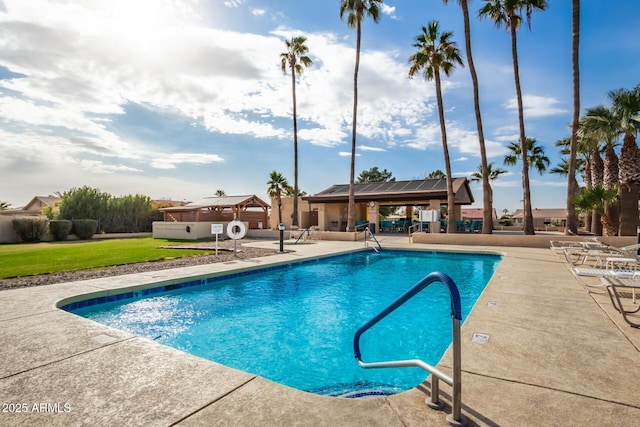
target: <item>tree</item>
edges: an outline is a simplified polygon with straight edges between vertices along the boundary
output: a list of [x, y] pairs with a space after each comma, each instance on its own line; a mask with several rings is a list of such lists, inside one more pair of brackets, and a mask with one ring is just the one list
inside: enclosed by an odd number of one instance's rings
[[[472, 55], [469, 13], [467, 0], [458, 0], [458, 4], [462, 7], [463, 16], [465, 39], [465, 48], [470, 74], [472, 79], [474, 98], [474, 105], [479, 144], [480, 145], [481, 163], [482, 184], [483, 192], [483, 225], [482, 234], [491, 234], [493, 229], [492, 223], [493, 215], [493, 208], [492, 189], [490, 183], [490, 176], [483, 130], [482, 119], [480, 109], [478, 78], [476, 72]], [[446, 5], [449, 0], [443, 0]]]
[[488, 17], [499, 29], [503, 24], [510, 32], [515, 84], [518, 109], [519, 131], [519, 138], [521, 146], [523, 195], [524, 219], [523, 230], [525, 235], [534, 235], [533, 218], [531, 204], [530, 185], [529, 181], [526, 142], [522, 96], [520, 82], [517, 47], [517, 32], [523, 19], [521, 15], [525, 11], [526, 22], [530, 29], [531, 16], [534, 10], [544, 10], [547, 5], [546, 0], [484, 0], [485, 4], [478, 13], [481, 18]]
[[453, 182], [447, 140], [441, 84], [440, 71], [449, 76], [455, 68], [456, 64], [463, 65], [459, 50], [455, 42], [451, 40], [453, 33], [448, 31], [440, 32], [438, 20], [432, 20], [427, 27], [422, 26], [422, 33], [416, 37], [416, 42], [413, 46], [419, 50], [408, 59], [411, 65], [409, 72], [410, 79], [417, 73], [421, 71], [426, 81], [435, 80], [441, 135], [445, 161], [447, 193], [447, 202], [448, 218], [447, 233], [456, 233]]
[[278, 222], [282, 224], [282, 219], [281, 210], [282, 204], [281, 197], [283, 192], [289, 191], [290, 186], [286, 178], [280, 173], [274, 170], [270, 173], [269, 180], [267, 183], [268, 187], [267, 192], [270, 198], [276, 198], [277, 203], [278, 207]]
[[3, 210], [10, 209], [8, 208], [12, 205], [10, 203], [2, 201], [0, 201], [0, 211]]
[[[536, 143], [536, 139], [526, 137], [526, 144], [520, 144], [511, 141], [507, 147], [508, 153], [503, 160], [505, 165], [513, 166], [517, 164], [518, 157], [526, 158], [527, 164], [524, 169], [536, 169], [541, 176], [543, 173], [550, 164], [550, 160], [545, 154], [544, 148]], [[526, 148], [527, 153], [526, 156], [521, 156], [522, 145]]]
[[[358, 177], [357, 183], [378, 182], [392, 182], [396, 181], [396, 178], [392, 176], [391, 172], [386, 170], [380, 171], [377, 166], [373, 167], [367, 171], [362, 171]], [[379, 213], [381, 217], [388, 217], [396, 212], [396, 208], [391, 206], [379, 206]]]
[[609, 92], [609, 97], [612, 101], [612, 110], [619, 126], [619, 134], [623, 134], [623, 143], [619, 158], [619, 187], [620, 209], [620, 220], [619, 235], [624, 236], [635, 235], [639, 224], [638, 207], [640, 184], [640, 151], [635, 138], [640, 128], [640, 84], [631, 90], [621, 89]]
[[290, 41], [286, 40], [285, 43], [287, 48], [286, 52], [281, 53], [281, 67], [283, 74], [286, 74], [287, 67], [291, 69], [292, 85], [293, 114], [294, 152], [294, 176], [293, 199], [293, 209], [292, 226], [298, 227], [298, 152], [297, 129], [297, 115], [296, 92], [296, 73], [300, 75], [303, 71], [303, 66], [308, 67], [312, 65], [312, 60], [306, 54], [309, 48], [305, 45], [306, 37], [300, 36], [298, 37], [292, 37]]
[[610, 220], [606, 212], [605, 207], [609, 204], [615, 202], [618, 196], [618, 192], [616, 188], [612, 189], [606, 189], [601, 185], [597, 185], [591, 188], [586, 188], [581, 191], [578, 196], [571, 201], [579, 212], [588, 212], [595, 211], [601, 219], [602, 227], [598, 227], [603, 230], [605, 236], [614, 236], [617, 232], [617, 228]]
[[226, 196], [226, 192], [224, 190], [220, 189], [219, 189], [217, 190], [216, 190], [215, 194], [217, 197], [221, 197]]
[[446, 178], [446, 174], [442, 171], [439, 169], [436, 170], [431, 172], [426, 176], [426, 179], [441, 179]]
[[[484, 170], [486, 172], [486, 176], [483, 172], [483, 168], [482, 164], [479, 166], [478, 171], [471, 174], [470, 182], [482, 181], [483, 183], [487, 180], [492, 181], [496, 180], [499, 176], [507, 172], [506, 170], [499, 168], [493, 169], [494, 162], [490, 162]], [[493, 201], [493, 192], [491, 186], [488, 187], [489, 193], [489, 199], [492, 207]], [[493, 223], [493, 216], [491, 219], [491, 223]], [[485, 181], [485, 175], [487, 179]]]
[[572, 65], [573, 87], [573, 105], [572, 128], [568, 163], [567, 180], [567, 225], [566, 232], [569, 233], [577, 234], [577, 227], [578, 223], [574, 205], [572, 200], [575, 198], [579, 190], [577, 181], [575, 176], [577, 167], [578, 125], [580, 110], [580, 91], [579, 58], [580, 11], [580, 0], [572, 0]]
[[340, 18], [343, 19], [347, 14], [347, 24], [349, 28], [355, 28], [357, 33], [356, 44], [356, 56], [354, 72], [354, 96], [353, 107], [352, 130], [351, 158], [350, 171], [349, 196], [347, 224], [347, 230], [351, 232], [355, 231], [355, 196], [354, 192], [355, 174], [356, 140], [357, 116], [357, 107], [358, 93], [357, 88], [361, 43], [361, 25], [365, 15], [372, 18], [374, 22], [378, 22], [380, 18], [380, 6], [383, 0], [340, 0]]
[[[618, 187], [618, 177], [619, 173], [618, 158], [614, 150], [618, 134], [618, 124], [612, 110], [601, 105], [587, 109], [585, 116], [579, 122], [578, 136], [579, 140], [578, 150], [591, 150], [591, 178], [593, 187], [601, 185], [608, 191]], [[619, 223], [619, 204], [617, 199], [607, 203], [604, 207], [610, 224], [618, 228]], [[594, 221], [592, 225], [592, 232], [598, 234], [602, 225], [598, 212], [594, 211]], [[605, 151], [605, 160], [603, 163], [600, 152]], [[599, 228], [594, 230], [594, 226]]]
[[376, 182], [392, 182], [396, 180], [392, 175], [392, 173], [386, 170], [380, 171], [377, 166], [373, 167], [367, 171], [362, 171], [358, 177], [357, 183]]

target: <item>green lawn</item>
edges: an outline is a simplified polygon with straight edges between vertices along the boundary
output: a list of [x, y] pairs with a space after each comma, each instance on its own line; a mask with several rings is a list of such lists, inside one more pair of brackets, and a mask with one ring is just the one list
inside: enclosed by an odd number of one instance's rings
[[8, 244], [0, 245], [0, 279], [33, 275], [85, 269], [131, 263], [160, 260], [174, 258], [215, 253], [215, 251], [194, 250], [186, 249], [162, 249], [158, 246], [167, 245], [193, 244], [193, 242], [176, 241], [164, 239], [142, 238], [110, 239], [99, 240], [54, 242], [26, 244]]

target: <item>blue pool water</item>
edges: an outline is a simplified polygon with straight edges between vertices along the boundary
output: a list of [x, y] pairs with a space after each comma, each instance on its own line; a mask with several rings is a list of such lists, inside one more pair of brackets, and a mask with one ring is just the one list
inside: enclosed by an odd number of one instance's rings
[[[415, 387], [428, 375], [419, 368], [391, 369], [361, 369], [354, 358], [352, 340], [356, 330], [424, 276], [434, 271], [441, 271], [452, 277], [460, 292], [464, 320], [500, 262], [500, 256], [406, 251], [385, 251], [378, 253], [367, 251], [306, 262], [228, 278], [217, 278], [187, 283], [182, 289], [160, 293], [155, 289], [94, 300], [88, 303], [75, 303], [62, 308], [84, 317], [244, 371], [250, 372], [289, 386], [317, 393], [348, 397], [399, 392]], [[451, 342], [451, 324], [449, 294], [444, 284], [434, 283], [362, 336], [361, 345], [363, 360], [372, 361], [419, 358], [435, 366]]]

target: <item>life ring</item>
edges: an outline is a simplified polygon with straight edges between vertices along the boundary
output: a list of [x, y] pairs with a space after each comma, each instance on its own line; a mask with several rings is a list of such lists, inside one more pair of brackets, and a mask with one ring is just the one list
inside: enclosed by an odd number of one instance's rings
[[227, 226], [227, 234], [230, 238], [234, 240], [241, 239], [246, 235], [246, 227], [244, 223], [238, 220], [234, 220], [229, 222]]

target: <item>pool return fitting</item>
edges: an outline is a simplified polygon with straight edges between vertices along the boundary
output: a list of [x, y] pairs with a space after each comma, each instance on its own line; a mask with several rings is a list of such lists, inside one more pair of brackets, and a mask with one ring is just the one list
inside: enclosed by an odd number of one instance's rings
[[[457, 287], [451, 278], [443, 272], [432, 272], [426, 276], [356, 331], [353, 343], [355, 357], [361, 367], [366, 369], [373, 368], [393, 368], [418, 367], [423, 369], [431, 374], [431, 395], [425, 402], [430, 408], [442, 410], [445, 404], [439, 398], [439, 379], [452, 386], [452, 413], [446, 416], [447, 422], [454, 426], [465, 426], [467, 421], [461, 414], [461, 339], [460, 334], [461, 308], [460, 295]], [[419, 359], [402, 360], [375, 362], [362, 362], [360, 347], [360, 338], [362, 334], [398, 308], [433, 282], [441, 282], [447, 286], [450, 293], [453, 343], [452, 341], [453, 357], [453, 371], [451, 377], [443, 373], [436, 368]]]

